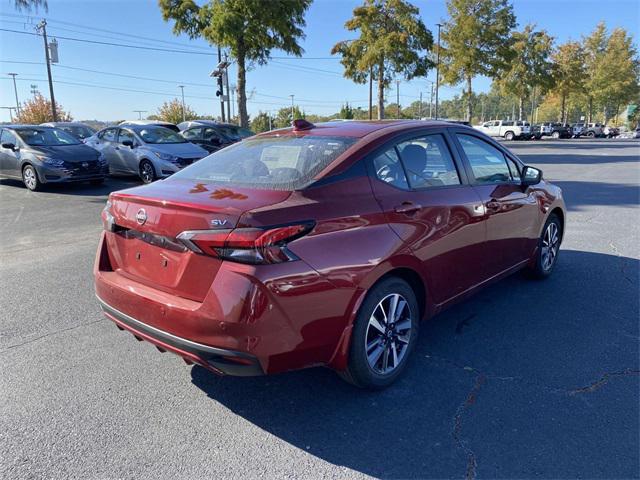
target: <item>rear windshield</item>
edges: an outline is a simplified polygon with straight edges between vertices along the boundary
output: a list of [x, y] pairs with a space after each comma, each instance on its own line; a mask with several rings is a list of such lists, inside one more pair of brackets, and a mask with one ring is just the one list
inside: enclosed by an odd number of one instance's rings
[[356, 138], [317, 136], [306, 136], [300, 137], [284, 136], [282, 137], [268, 137], [250, 138], [218, 151], [173, 175], [171, 179], [186, 179], [198, 181], [277, 190], [295, 190], [307, 185], [313, 178], [355, 142]]
[[25, 128], [21, 129], [17, 129], [16, 132], [22, 139], [26, 143], [31, 146], [53, 146], [74, 145], [80, 143], [78, 139], [59, 129], [53, 128]]
[[92, 136], [96, 132], [85, 126], [61, 126], [60, 129], [70, 134], [79, 139], [83, 140]]

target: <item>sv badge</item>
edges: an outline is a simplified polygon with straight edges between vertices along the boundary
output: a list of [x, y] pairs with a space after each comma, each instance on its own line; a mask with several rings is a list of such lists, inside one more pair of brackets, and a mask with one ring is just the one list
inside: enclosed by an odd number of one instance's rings
[[211, 220], [211, 225], [214, 226], [223, 226], [227, 224], [228, 220], [224, 219], [215, 219]]

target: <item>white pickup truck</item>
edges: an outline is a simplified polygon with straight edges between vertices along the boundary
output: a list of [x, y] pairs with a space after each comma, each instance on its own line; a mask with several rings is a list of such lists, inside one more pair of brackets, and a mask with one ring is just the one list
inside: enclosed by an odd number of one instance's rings
[[531, 136], [531, 128], [529, 123], [524, 121], [496, 120], [487, 122], [473, 127], [492, 137], [501, 137], [506, 140], [523, 139], [529, 139]]

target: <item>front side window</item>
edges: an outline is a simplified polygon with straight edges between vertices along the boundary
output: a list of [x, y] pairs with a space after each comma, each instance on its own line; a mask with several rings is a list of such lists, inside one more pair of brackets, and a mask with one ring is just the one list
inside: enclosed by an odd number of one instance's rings
[[135, 138], [134, 134], [130, 131], [125, 129], [120, 129], [118, 137], [118, 141], [121, 145], [124, 141], [129, 141], [133, 144], [135, 144]]
[[462, 147], [472, 169], [476, 182], [482, 184], [488, 184], [508, 182], [512, 180], [510, 168], [504, 155], [501, 151], [488, 143], [476, 137], [469, 135], [457, 133], [456, 135]]
[[208, 142], [222, 142], [226, 140], [226, 138], [221, 134], [219, 132], [212, 128], [207, 128], [204, 132], [204, 140]]
[[374, 167], [377, 178], [384, 182], [392, 185], [398, 188], [407, 189], [409, 188], [406, 176], [396, 151], [395, 147], [393, 147], [376, 156], [373, 160]]
[[292, 190], [302, 188], [311, 182], [314, 177], [336, 159], [355, 142], [356, 138], [304, 135], [306, 136], [283, 136], [274, 137], [257, 137], [248, 139], [216, 152], [173, 175], [170, 179], [186, 179], [198, 181], [277, 190]]
[[5, 129], [4, 129], [0, 135], [0, 144], [4, 144], [9, 143], [16, 145], [17, 145], [17, 140], [14, 136], [9, 130]]
[[186, 130], [182, 132], [182, 135], [185, 139], [190, 140], [197, 140], [201, 138], [202, 136], [202, 129], [200, 128], [194, 128], [192, 129]]
[[16, 132], [26, 144], [33, 146], [54, 146], [75, 145], [81, 143], [78, 139], [59, 129], [53, 128], [22, 128]]
[[431, 187], [454, 185], [460, 185], [460, 180], [454, 162], [442, 134], [433, 134], [400, 143], [397, 148], [406, 171], [411, 188], [419, 189]]

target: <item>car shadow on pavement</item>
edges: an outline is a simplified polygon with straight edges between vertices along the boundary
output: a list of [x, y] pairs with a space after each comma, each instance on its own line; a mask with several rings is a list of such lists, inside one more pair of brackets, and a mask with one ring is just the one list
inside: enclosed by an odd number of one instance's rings
[[584, 207], [591, 206], [604, 206], [633, 207], [640, 204], [640, 186], [633, 184], [598, 182], [570, 181], [557, 181], [550, 179], [551, 182], [561, 188], [566, 204], [567, 209], [570, 211], [580, 210]]
[[[422, 324], [419, 341], [406, 374], [391, 388], [377, 392], [359, 390], [343, 382], [331, 370], [318, 368], [272, 376], [247, 378], [214, 376], [199, 366], [192, 369], [192, 383], [246, 421], [325, 461], [373, 476], [389, 478], [513, 477], [633, 477], [638, 471], [638, 402], [638, 282], [640, 263], [637, 259], [562, 249], [554, 276], [544, 281], [533, 281], [518, 273], [481, 291], [478, 295]], [[613, 463], [610, 458], [627, 459]]]

